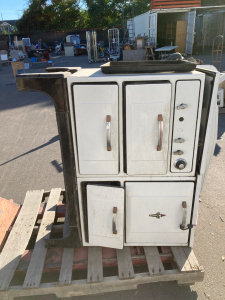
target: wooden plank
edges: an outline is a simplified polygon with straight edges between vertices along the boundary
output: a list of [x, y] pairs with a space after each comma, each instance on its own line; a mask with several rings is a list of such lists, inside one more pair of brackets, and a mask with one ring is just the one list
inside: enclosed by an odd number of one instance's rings
[[176, 36], [175, 45], [179, 47], [174, 51], [181, 53], [184, 53], [185, 51], [186, 44], [187, 26], [187, 21], [177, 21], [176, 28]]
[[123, 279], [134, 278], [134, 272], [131, 255], [130, 251], [130, 247], [125, 247], [122, 249], [117, 249], [118, 270], [119, 272], [119, 279]]
[[157, 247], [144, 247], [144, 250], [147, 262], [150, 275], [150, 276], [155, 275], [164, 274], [164, 267], [160, 258], [160, 256]]
[[[62, 261], [59, 279], [59, 285], [66, 285], [71, 284], [72, 277], [73, 261], [74, 252], [74, 248], [64, 248], [63, 253]], [[65, 237], [69, 232], [68, 211], [67, 210], [66, 214], [63, 232], [63, 237]]]
[[199, 271], [201, 268], [195, 255], [194, 254], [193, 249], [189, 247], [183, 247], [183, 249], [190, 264], [192, 270], [195, 271]]
[[171, 250], [173, 254], [177, 264], [178, 268], [180, 272], [191, 272], [192, 270], [192, 269], [185, 253], [183, 247], [171, 247]]
[[170, 8], [184, 8], [196, 6], [194, 7], [202, 6], [198, 4], [194, 5], [193, 4], [191, 5], [182, 5], [178, 4], [180, 5], [174, 5], [162, 6], [158, 6], [158, 5], [153, 8], [156, 9], [161, 9], [165, 8], [163, 9]]
[[26, 248], [32, 233], [39, 209], [40, 203], [41, 203], [44, 190], [40, 190], [38, 191], [28, 191], [27, 193], [21, 210], [14, 225], [6, 243], [1, 254], [0, 265], [0, 290], [4, 290], [7, 289], [14, 274], [14, 272], [20, 260], [20, 259]]
[[102, 256], [102, 248], [100, 247], [89, 247], [88, 250], [88, 276], [87, 281], [88, 283], [99, 282], [103, 281], [103, 275]]
[[47, 251], [44, 245], [44, 239], [49, 239], [51, 231], [55, 216], [56, 207], [60, 196], [61, 191], [60, 187], [56, 189], [52, 189], [50, 194], [40, 227], [37, 237], [35, 245], [31, 259], [26, 276], [24, 281], [23, 288], [25, 289], [34, 288], [38, 288], [40, 284], [45, 258]]

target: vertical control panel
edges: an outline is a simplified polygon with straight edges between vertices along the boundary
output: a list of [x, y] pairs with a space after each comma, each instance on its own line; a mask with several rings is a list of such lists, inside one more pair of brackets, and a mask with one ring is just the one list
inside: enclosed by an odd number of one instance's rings
[[176, 86], [176, 91], [174, 111], [173, 139], [172, 141], [171, 164], [171, 172], [176, 173], [187, 173], [192, 171], [193, 161], [194, 148], [195, 148], [196, 129], [198, 114], [198, 110], [200, 87], [200, 81], [196, 80], [191, 80], [189, 81], [177, 81]]

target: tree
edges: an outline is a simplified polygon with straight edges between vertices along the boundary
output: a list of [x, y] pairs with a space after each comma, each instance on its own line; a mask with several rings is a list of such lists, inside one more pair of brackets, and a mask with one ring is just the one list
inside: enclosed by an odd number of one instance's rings
[[[122, 16], [122, 8], [126, 16], [128, 15], [132, 16], [131, 11], [131, 6], [130, 1], [118, 0], [28, 0], [28, 8], [23, 13], [22, 17], [15, 24], [19, 32], [26, 32], [30, 31], [39, 32], [45, 32], [49, 30], [63, 30], [79, 28], [104, 28], [116, 26], [120, 27], [123, 25]], [[150, 4], [150, 0], [133, 0], [134, 10], [134, 15], [136, 16], [149, 10]]]
[[16, 26], [19, 32], [29, 31], [42, 32], [49, 30], [62, 30], [76, 27], [80, 20], [79, 19], [80, 13], [78, 4], [76, 0], [50, 0], [52, 1], [44, 0], [28, 0], [28, 7], [23, 13], [21, 19], [16, 22]]
[[[100, 28], [116, 26], [122, 26], [122, 9], [124, 9], [125, 16], [132, 16], [131, 9], [132, 8], [131, 3], [133, 1], [113, 0], [85, 0], [87, 8], [88, 19], [89, 27], [96, 28]], [[143, 13], [149, 10], [150, 6], [150, 0], [133, 0], [134, 10], [134, 14], [135, 16]]]

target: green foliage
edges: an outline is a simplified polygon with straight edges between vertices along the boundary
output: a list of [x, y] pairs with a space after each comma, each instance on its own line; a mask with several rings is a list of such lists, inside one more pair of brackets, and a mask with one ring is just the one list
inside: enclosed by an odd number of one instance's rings
[[[132, 7], [129, 1], [117, 0], [28, 0], [28, 8], [23, 13], [22, 17], [15, 24], [19, 32], [45, 32], [51, 30], [58, 30], [56, 31], [79, 28], [105, 28], [115, 26], [123, 26], [122, 15], [122, 9], [124, 9], [124, 16], [132, 16]], [[136, 16], [149, 10], [150, 4], [150, 0], [134, 0], [134, 15]]]
[[[104, 29], [108, 27], [122, 27], [123, 23], [122, 12], [122, 8], [124, 11], [124, 15], [132, 17], [132, 5], [131, 7], [132, 0], [128, 1], [120, 0], [28, 0], [28, 8], [23, 13], [21, 19], [16, 22], [16, 25], [18, 32], [25, 32], [29, 31], [36, 32], [45, 32], [51, 30], [57, 30], [57, 31], [70, 29], [87, 28], [100, 28]], [[150, 0], [133, 0], [134, 17], [146, 12], [150, 9]], [[225, 5], [225, 0], [201, 0], [202, 5]]]
[[[122, 9], [124, 9], [124, 15], [132, 17], [132, 7], [130, 1], [112, 0], [85, 0], [87, 8], [88, 20], [89, 27], [96, 28], [103, 28], [115, 26], [122, 26], [123, 22], [122, 17]], [[141, 14], [149, 10], [150, 6], [150, 0], [133, 0], [134, 12], [134, 16]]]
[[8, 35], [8, 31], [6, 30], [5, 30], [0, 33], [3, 35]]
[[49, 1], [45, 0], [28, 0], [28, 7], [23, 13], [21, 19], [16, 22], [16, 26], [19, 32], [29, 31], [42, 32], [50, 30], [62, 30], [76, 27], [79, 22], [79, 18], [80, 14], [79, 8], [77, 0], [53, 0]]

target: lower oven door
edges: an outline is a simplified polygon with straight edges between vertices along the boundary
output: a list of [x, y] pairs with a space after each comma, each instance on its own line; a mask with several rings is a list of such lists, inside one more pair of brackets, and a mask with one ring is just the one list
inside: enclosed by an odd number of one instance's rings
[[114, 187], [93, 185], [89, 184], [91, 185], [87, 185], [87, 202], [88, 222], [88, 226], [89, 244], [93, 246], [97, 246], [121, 249], [123, 248], [124, 240], [124, 189], [120, 187]]
[[135, 245], [181, 246], [188, 245], [189, 230], [182, 230], [180, 226], [184, 223], [186, 225], [190, 223], [194, 186], [194, 182], [130, 182], [125, 185], [126, 203], [126, 242]]

